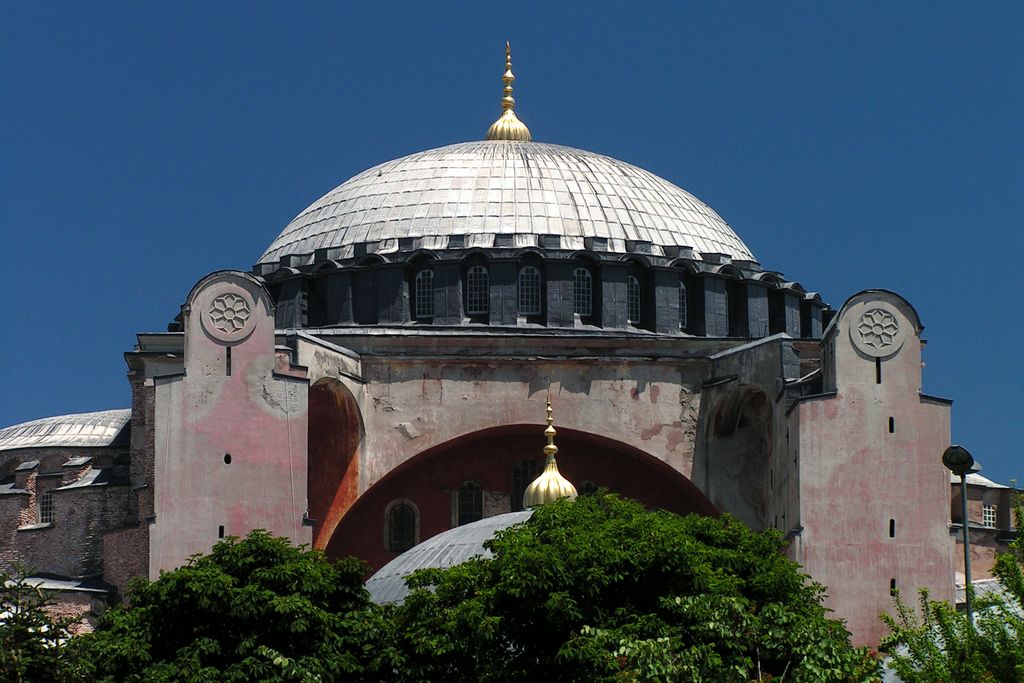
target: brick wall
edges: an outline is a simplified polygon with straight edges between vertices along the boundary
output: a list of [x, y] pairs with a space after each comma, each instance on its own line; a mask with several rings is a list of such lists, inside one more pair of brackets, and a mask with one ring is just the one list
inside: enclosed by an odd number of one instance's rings
[[148, 575], [148, 526], [144, 524], [133, 527], [129, 527], [105, 533], [102, 539], [104, 580], [114, 586], [119, 595], [123, 595], [129, 582], [134, 578]]

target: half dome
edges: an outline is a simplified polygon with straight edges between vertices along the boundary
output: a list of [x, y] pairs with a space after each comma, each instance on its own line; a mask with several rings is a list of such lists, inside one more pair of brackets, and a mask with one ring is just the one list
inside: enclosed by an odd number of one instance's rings
[[603, 155], [559, 145], [507, 140], [491, 140], [456, 144], [417, 153], [378, 165], [353, 177], [317, 200], [290, 222], [259, 259], [259, 264], [274, 263], [287, 256], [299, 257], [294, 265], [309, 264], [318, 252], [317, 260], [349, 258], [357, 254], [356, 245], [367, 245], [366, 252], [391, 253], [413, 248], [446, 249], [454, 236], [458, 247], [537, 246], [541, 236], [557, 236], [562, 249], [584, 249], [586, 238], [601, 239], [604, 251], [625, 253], [633, 250], [630, 243], [647, 243], [654, 254], [676, 255], [681, 247], [693, 249], [696, 259], [707, 253], [725, 254], [736, 260], [755, 260], [749, 248], [712, 208], [684, 190], [650, 172]]
[[494, 537], [496, 533], [513, 525], [525, 522], [533, 515], [534, 510], [524, 510], [489, 517], [445, 531], [417, 545], [398, 556], [375, 573], [367, 581], [366, 586], [372, 601], [381, 604], [403, 601], [409, 592], [404, 579], [416, 570], [427, 568], [445, 568], [465, 562], [473, 557], [491, 557], [492, 553], [484, 547], [484, 543]]

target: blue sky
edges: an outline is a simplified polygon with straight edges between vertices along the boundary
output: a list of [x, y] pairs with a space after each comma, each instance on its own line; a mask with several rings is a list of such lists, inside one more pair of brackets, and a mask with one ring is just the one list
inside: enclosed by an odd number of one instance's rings
[[481, 137], [499, 109], [504, 40], [513, 43], [518, 111], [537, 139], [598, 151], [654, 171], [707, 201], [731, 224], [767, 268], [781, 271], [837, 306], [855, 291], [872, 287], [893, 288], [915, 305], [926, 327], [924, 391], [954, 399], [953, 438], [970, 449], [992, 479], [1023, 479], [1021, 260], [1024, 255], [1024, 3], [984, 3], [544, 3], [105, 3], [4, 3], [0, 8], [0, 231], [5, 241], [4, 365], [0, 425], [56, 414], [130, 405], [123, 357], [139, 331], [163, 330], [196, 279], [217, 268], [248, 269], [293, 215], [331, 188], [368, 166], [418, 150]]

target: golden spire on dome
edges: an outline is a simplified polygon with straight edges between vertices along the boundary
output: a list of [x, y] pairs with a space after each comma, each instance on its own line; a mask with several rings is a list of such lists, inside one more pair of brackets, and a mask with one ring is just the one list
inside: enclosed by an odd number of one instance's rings
[[555, 458], [558, 448], [554, 443], [556, 432], [553, 426], [553, 412], [549, 393], [547, 400], [547, 427], [544, 432], [548, 442], [544, 449], [547, 459], [544, 471], [529, 485], [524, 493], [523, 502], [524, 509], [530, 508], [546, 504], [562, 498], [573, 500], [577, 497], [577, 492], [574, 486], [559, 473]]
[[486, 140], [500, 140], [531, 141], [532, 137], [529, 130], [525, 124], [519, 120], [514, 111], [515, 100], [512, 96], [512, 84], [515, 78], [512, 72], [510, 48], [510, 44], [506, 40], [506, 69], [502, 78], [504, 85], [504, 96], [501, 101], [503, 111], [500, 117], [490, 126], [486, 136]]

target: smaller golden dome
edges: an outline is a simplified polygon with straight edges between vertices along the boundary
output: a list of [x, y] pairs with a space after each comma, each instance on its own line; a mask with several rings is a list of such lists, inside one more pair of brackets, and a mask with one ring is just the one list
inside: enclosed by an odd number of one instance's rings
[[506, 70], [502, 78], [504, 85], [504, 96], [501, 101], [503, 112], [497, 121], [490, 126], [486, 136], [486, 140], [510, 140], [528, 142], [533, 139], [526, 125], [518, 119], [514, 111], [515, 100], [512, 96], [512, 84], [515, 79], [511, 69], [510, 43], [506, 41]]
[[526, 489], [523, 499], [523, 508], [527, 509], [549, 503], [562, 498], [573, 500], [577, 497], [577, 492], [573, 484], [566, 479], [559, 473], [555, 457], [558, 449], [554, 442], [556, 431], [553, 426], [553, 412], [549, 395], [547, 402], [547, 427], [544, 433], [549, 443], [543, 448], [547, 458], [545, 469]]

